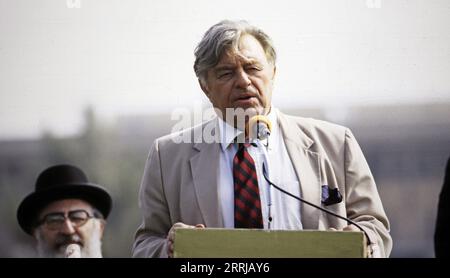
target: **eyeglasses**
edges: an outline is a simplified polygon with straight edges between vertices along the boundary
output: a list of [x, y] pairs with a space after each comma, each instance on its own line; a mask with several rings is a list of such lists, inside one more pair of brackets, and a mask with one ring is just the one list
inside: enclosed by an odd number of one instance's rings
[[83, 210], [68, 211], [67, 216], [62, 212], [52, 213], [46, 214], [41, 220], [37, 222], [37, 226], [44, 225], [47, 229], [52, 230], [57, 230], [62, 228], [65, 224], [66, 219], [69, 219], [73, 227], [77, 228], [83, 226], [90, 219], [96, 216], [90, 215], [87, 211]]

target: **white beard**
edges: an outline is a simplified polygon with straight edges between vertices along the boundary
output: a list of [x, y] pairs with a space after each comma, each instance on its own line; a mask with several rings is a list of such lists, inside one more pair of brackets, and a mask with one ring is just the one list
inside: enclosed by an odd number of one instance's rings
[[[101, 244], [101, 229], [99, 223], [96, 223], [91, 236], [85, 241], [83, 246], [80, 246], [81, 258], [102, 258]], [[42, 235], [40, 229], [36, 230], [37, 248], [37, 252], [39, 257], [44, 258], [65, 258], [66, 249], [68, 245], [64, 245], [58, 249], [51, 248], [48, 244], [44, 239]]]

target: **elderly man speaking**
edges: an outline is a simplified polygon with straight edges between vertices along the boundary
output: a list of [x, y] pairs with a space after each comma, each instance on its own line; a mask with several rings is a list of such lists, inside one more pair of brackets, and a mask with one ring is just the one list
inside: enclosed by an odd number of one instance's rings
[[[269, 186], [269, 182], [279, 185], [285, 191], [350, 219], [363, 230], [371, 243], [371, 256], [389, 256], [392, 246], [388, 221], [368, 165], [356, 140], [348, 128], [322, 121], [285, 115], [271, 104], [272, 92], [276, 71], [276, 53], [271, 40], [262, 30], [243, 21], [223, 21], [209, 28], [196, 48], [194, 68], [201, 88], [216, 110], [217, 117], [194, 127], [155, 140], [147, 161], [139, 195], [140, 206], [143, 216], [143, 221], [136, 234], [133, 252], [134, 257], [173, 257], [174, 228], [181, 227], [242, 228], [288, 230], [359, 230], [355, 226], [297, 200], [287, 194]], [[264, 131], [261, 137], [257, 127], [253, 135], [251, 123], [254, 117], [264, 125], [259, 130]], [[205, 140], [207, 134], [212, 134], [217, 140]], [[251, 140], [259, 137], [259, 145]], [[178, 138], [194, 138], [181, 142]], [[266, 175], [266, 169], [270, 175], [270, 180]]]
[[112, 199], [105, 189], [95, 184], [90, 183], [82, 170], [72, 165], [57, 165], [48, 168], [41, 173], [36, 182], [35, 191], [26, 197], [19, 206], [17, 213], [18, 222], [23, 230], [34, 237], [37, 242], [37, 249], [39, 257], [96, 258], [102, 257], [101, 242], [105, 225], [105, 220], [110, 212], [112, 205]]

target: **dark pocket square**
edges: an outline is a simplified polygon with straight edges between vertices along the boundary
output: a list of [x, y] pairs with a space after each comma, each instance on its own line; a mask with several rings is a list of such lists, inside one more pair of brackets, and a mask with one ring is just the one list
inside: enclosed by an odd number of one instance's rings
[[342, 196], [337, 187], [333, 189], [326, 185], [323, 185], [322, 188], [322, 200], [321, 202], [326, 206], [332, 205], [335, 204], [342, 202]]

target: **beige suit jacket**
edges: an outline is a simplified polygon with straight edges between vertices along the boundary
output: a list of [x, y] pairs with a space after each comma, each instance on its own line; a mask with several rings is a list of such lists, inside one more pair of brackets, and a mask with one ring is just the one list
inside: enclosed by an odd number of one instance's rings
[[[208, 227], [224, 227], [219, 201], [217, 182], [219, 167], [220, 143], [201, 142], [202, 131], [218, 135], [216, 124], [218, 120], [214, 119], [195, 127], [157, 139], [152, 146], [145, 168], [139, 195], [139, 204], [143, 218], [143, 222], [136, 232], [133, 253], [133, 257], [166, 257], [166, 236], [172, 225], [177, 222], [193, 225], [201, 223]], [[321, 187], [326, 184], [331, 188], [338, 188], [343, 196], [343, 201], [326, 207], [334, 212], [347, 217], [358, 223], [367, 233], [372, 243], [376, 244], [375, 248], [382, 257], [389, 255], [392, 248], [392, 240], [389, 234], [389, 223], [383, 208], [372, 174], [360, 148], [350, 130], [344, 127], [318, 120], [289, 116], [278, 112], [278, 122], [290, 157], [299, 181], [303, 198], [316, 204], [321, 205]], [[347, 225], [346, 221], [340, 220], [317, 209], [302, 203], [301, 210], [301, 218], [304, 229], [322, 230], [330, 228], [341, 229]], [[173, 140], [180, 137], [193, 139], [192, 143], [177, 143]]]

